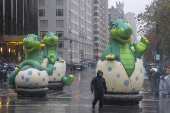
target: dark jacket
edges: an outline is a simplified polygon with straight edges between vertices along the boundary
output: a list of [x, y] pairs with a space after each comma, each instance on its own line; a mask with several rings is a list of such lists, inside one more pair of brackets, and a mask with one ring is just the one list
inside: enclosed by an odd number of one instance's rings
[[94, 90], [95, 93], [103, 93], [105, 90], [105, 94], [107, 91], [105, 79], [101, 76], [100, 78], [99, 73], [104, 73], [100, 70], [98, 70], [96, 78], [95, 76], [91, 82], [91, 89]]

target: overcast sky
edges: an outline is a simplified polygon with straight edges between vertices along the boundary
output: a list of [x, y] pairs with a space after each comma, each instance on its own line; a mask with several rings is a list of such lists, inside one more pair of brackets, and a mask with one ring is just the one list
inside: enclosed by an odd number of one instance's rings
[[[150, 4], [153, 0], [108, 0], [109, 9], [111, 6], [117, 7], [116, 6], [116, 1], [118, 2], [121, 1], [119, 2], [124, 2], [124, 12], [125, 14], [129, 12], [134, 13], [135, 13], [136, 16], [140, 13], [145, 11], [145, 6]], [[139, 37], [137, 33], [137, 40], [139, 41], [141, 37], [140, 35]], [[138, 28], [137, 29], [138, 31]]]
[[152, 0], [108, 0], [109, 8], [112, 6], [116, 7], [116, 1], [118, 2], [121, 1], [119, 2], [124, 2], [124, 12], [126, 13], [130, 12], [135, 13], [136, 16], [138, 14], [145, 11], [145, 6], [150, 4], [152, 2], [150, 1], [154, 1]]

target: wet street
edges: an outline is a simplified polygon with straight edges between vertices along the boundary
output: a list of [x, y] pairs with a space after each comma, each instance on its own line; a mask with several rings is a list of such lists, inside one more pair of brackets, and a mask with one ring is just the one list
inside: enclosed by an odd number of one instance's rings
[[[95, 71], [85, 71], [81, 72], [77, 71], [79, 72], [71, 72], [67, 73], [75, 76], [73, 83], [69, 86], [65, 86], [63, 90], [61, 91], [49, 91], [46, 96], [47, 97], [17, 97], [17, 95], [13, 90], [9, 89], [8, 88], [7, 83], [4, 83], [0, 84], [0, 113], [98, 113], [98, 103], [97, 103], [94, 111], [92, 111], [92, 106], [91, 104], [93, 100], [93, 95], [90, 90], [90, 83], [92, 79], [95, 75]], [[140, 93], [143, 95], [143, 100], [138, 104], [140, 105], [128, 105], [124, 106], [112, 105], [104, 105], [103, 109], [103, 113], [114, 113], [112, 112], [119, 113], [169, 113], [170, 111], [170, 100], [169, 98], [157, 97], [153, 96], [149, 91], [150, 91], [150, 85], [147, 79], [145, 79], [143, 86]]]

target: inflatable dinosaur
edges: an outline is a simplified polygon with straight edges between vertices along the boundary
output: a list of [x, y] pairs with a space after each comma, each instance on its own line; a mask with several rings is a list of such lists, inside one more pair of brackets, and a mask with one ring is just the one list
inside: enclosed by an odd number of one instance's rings
[[47, 67], [45, 67], [41, 66], [39, 55], [39, 49], [41, 44], [40, 40], [38, 36], [33, 34], [28, 34], [26, 38], [23, 39], [23, 49], [25, 53], [25, 61], [24, 61], [19, 65], [18, 69], [14, 70], [10, 75], [9, 80], [9, 88], [14, 89], [17, 87], [18, 88], [35, 88], [46, 87], [48, 83], [49, 79], [49, 76], [47, 75], [51, 75], [53, 71], [53, 66], [52, 64], [48, 64]]
[[138, 93], [140, 90], [142, 86], [144, 73], [143, 72], [143, 63], [141, 59], [142, 54], [146, 51], [149, 45], [149, 41], [144, 37], [142, 36], [139, 44], [138, 45], [135, 41], [133, 45], [134, 49], [132, 49], [132, 45], [131, 43], [133, 30], [130, 24], [124, 19], [119, 19], [114, 21], [110, 21], [110, 35], [111, 37], [110, 41], [110, 45], [106, 47], [103, 53], [102, 52], [101, 60], [98, 61], [97, 66], [97, 70], [102, 70], [103, 72], [103, 76], [105, 77], [107, 86], [108, 92], [113, 93]]
[[70, 85], [74, 78], [73, 74], [68, 77], [69, 78], [65, 77], [66, 66], [65, 61], [61, 58], [60, 58], [58, 54], [56, 45], [58, 41], [58, 38], [55, 33], [50, 32], [48, 33], [44, 36], [43, 41], [45, 44], [43, 55], [40, 56], [42, 63], [43, 66], [46, 66], [44, 62], [44, 58], [48, 58], [52, 59], [48, 62], [46, 63], [49, 64], [49, 63], [53, 64], [53, 72], [52, 76], [50, 76], [49, 80], [49, 84], [52, 83], [58, 82], [62, 83], [61, 82], [65, 84], [66, 86]]

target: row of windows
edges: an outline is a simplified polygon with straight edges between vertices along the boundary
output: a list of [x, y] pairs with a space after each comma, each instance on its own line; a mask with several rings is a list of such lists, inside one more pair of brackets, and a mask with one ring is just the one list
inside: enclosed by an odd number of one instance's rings
[[[72, 55], [73, 59], [81, 59], [82, 57], [85, 58], [93, 58], [93, 55], [91, 54], [84, 54], [83, 56], [77, 52], [72, 52]], [[71, 52], [70, 53], [71, 55]]]
[[73, 38], [71, 39], [84, 43], [92, 45], [94, 43], [92, 41], [86, 38], [78, 36], [80, 35], [75, 33], [70, 33], [72, 34], [68, 34]]
[[[83, 38], [84, 37], [79, 37], [79, 35], [74, 33], [72, 33], [70, 34], [73, 39], [79, 41], [83, 43], [91, 44], [92, 46], [93, 42], [91, 40]], [[64, 37], [64, 31], [56, 31], [56, 35], [60, 38], [59, 39]], [[44, 37], [47, 32], [48, 34], [48, 31], [40, 31], [40, 38], [43, 38]]]
[[[82, 9], [87, 10], [85, 11], [91, 13], [91, 11], [90, 7], [89, 7], [88, 6], [88, 5], [86, 5], [85, 6], [85, 2], [84, 4], [85, 1], [87, 2], [87, 4], [89, 4], [89, 5], [90, 6], [91, 6], [91, 5], [90, 1], [92, 0], [87, 0], [84, 1], [83, 3], [83, 1], [80, 0], [80, 5], [78, 6], [82, 6], [80, 8], [81, 11]], [[76, 12], [78, 12], [79, 11], [79, 7], [72, 1], [70, 0], [71, 9], [72, 9]], [[79, 1], [76, 2], [79, 3]], [[88, 1], [89, 1], [90, 2], [88, 2]]]
[[[56, 16], [64, 16], [63, 9], [56, 9]], [[40, 9], [39, 12], [39, 17], [45, 17], [45, 10], [44, 9]]]
[[79, 23], [83, 25], [84, 25], [85, 20], [84, 22], [85, 19], [87, 21], [87, 19], [90, 23], [91, 21], [91, 16], [87, 14], [86, 13], [86, 17], [84, 18], [83, 19], [76, 14], [72, 12], [69, 12], [70, 18], [77, 22], [79, 19]]
[[[56, 31], [56, 35], [60, 38], [64, 37], [64, 31]], [[40, 38], [43, 38], [44, 37], [47, 32], [48, 34], [48, 31], [40, 31]]]
[[[63, 5], [63, 0], [56, 0], [56, 5], [58, 6]], [[45, 6], [45, 0], [39, 0], [39, 6]]]
[[[62, 20], [56, 20], [56, 28], [64, 28], [64, 21]], [[40, 27], [43, 28], [48, 28], [48, 20], [40, 20]]]
[[83, 50], [85, 52], [92, 52], [93, 51], [93, 47], [89, 46], [83, 44], [73, 43], [74, 50]]

